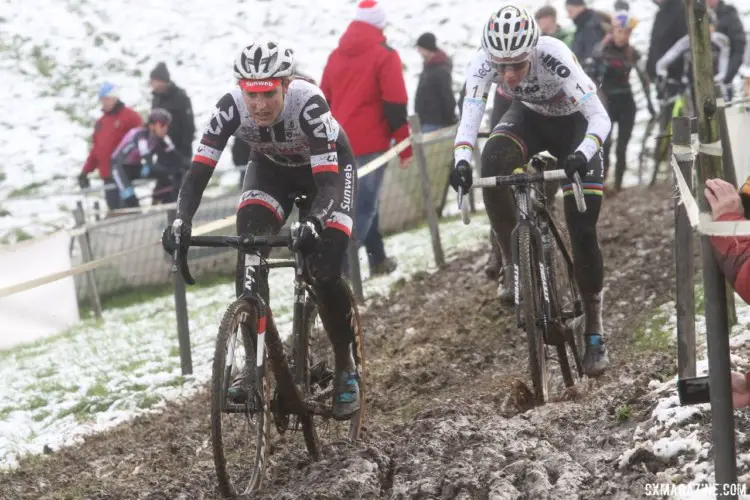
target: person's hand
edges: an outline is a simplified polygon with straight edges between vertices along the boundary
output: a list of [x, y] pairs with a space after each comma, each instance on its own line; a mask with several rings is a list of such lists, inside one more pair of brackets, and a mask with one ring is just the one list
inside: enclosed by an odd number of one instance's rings
[[90, 182], [86, 173], [80, 173], [77, 179], [79, 187], [82, 189], [85, 189], [90, 187]]
[[564, 163], [564, 169], [569, 179], [573, 180], [575, 172], [578, 172], [582, 182], [588, 172], [588, 161], [585, 156], [581, 151], [577, 151], [567, 156]]
[[473, 174], [471, 166], [467, 160], [459, 160], [456, 164], [455, 168], [450, 173], [449, 181], [454, 190], [458, 191], [458, 188], [461, 187], [464, 194], [471, 188], [473, 180]]
[[721, 179], [710, 179], [706, 181], [706, 187], [704, 191], [707, 200], [711, 208], [713, 221], [719, 219], [723, 214], [734, 213], [744, 214], [744, 209], [739, 195], [736, 189], [732, 184]]
[[310, 254], [314, 252], [317, 247], [320, 237], [321, 230], [320, 223], [316, 220], [311, 218], [303, 221], [300, 224], [298, 236], [295, 242], [294, 249], [303, 253], [304, 254]]
[[411, 161], [412, 157], [405, 157], [407, 158], [401, 157], [400, 160], [399, 167], [403, 169], [406, 169], [409, 165]]
[[162, 235], [162, 245], [166, 253], [172, 254], [175, 250], [180, 249], [188, 250], [191, 234], [191, 224], [180, 219], [175, 219], [175, 221], [164, 229]]
[[151, 173], [151, 168], [148, 164], [144, 164], [141, 169], [140, 174], [140, 178], [147, 179]]
[[743, 374], [736, 372], [732, 372], [731, 377], [732, 401], [734, 409], [750, 406], [750, 384], [748, 380], [748, 376], [750, 373]]

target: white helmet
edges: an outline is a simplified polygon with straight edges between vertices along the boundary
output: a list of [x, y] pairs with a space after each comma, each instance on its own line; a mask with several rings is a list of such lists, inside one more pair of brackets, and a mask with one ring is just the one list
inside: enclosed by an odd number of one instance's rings
[[518, 61], [528, 58], [536, 46], [540, 34], [540, 30], [534, 17], [525, 9], [511, 5], [507, 5], [491, 15], [483, 30], [482, 39], [482, 47], [494, 62], [513, 61]]
[[244, 48], [237, 57], [234, 64], [234, 75], [237, 80], [260, 80], [272, 78], [282, 78], [291, 76], [294, 71], [294, 51], [290, 48], [286, 47], [279, 43], [271, 41], [254, 42]]

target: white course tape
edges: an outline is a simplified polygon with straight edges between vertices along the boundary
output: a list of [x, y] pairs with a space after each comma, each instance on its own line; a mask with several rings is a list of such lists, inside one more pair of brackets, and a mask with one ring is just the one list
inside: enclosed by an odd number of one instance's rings
[[380, 156], [367, 163], [367, 164], [361, 167], [357, 170], [358, 178], [361, 178], [369, 174], [385, 165], [403, 151], [411, 145], [411, 138], [407, 138]]
[[[5, 287], [0, 289], [0, 298], [41, 286], [66, 277], [80, 274], [95, 269], [124, 256], [129, 255], [160, 244], [161, 240], [136, 247], [93, 261], [74, 267], [71, 269], [50, 274], [28, 281]], [[198, 227], [192, 231], [192, 235], [199, 236], [227, 227], [236, 225], [236, 216], [232, 216], [224, 219], [217, 220]]]
[[721, 157], [723, 155], [723, 151], [720, 139], [719, 141], [703, 144], [704, 143], [699, 144], [698, 148], [698, 152], [708, 155]]
[[712, 236], [722, 236], [729, 237], [750, 236], [750, 221], [746, 220], [738, 221], [713, 221], [711, 214], [699, 211], [698, 204], [690, 191], [677, 163], [676, 159], [673, 154], [671, 165], [675, 175], [679, 192], [680, 200], [685, 207], [691, 226], [695, 228], [702, 234]]

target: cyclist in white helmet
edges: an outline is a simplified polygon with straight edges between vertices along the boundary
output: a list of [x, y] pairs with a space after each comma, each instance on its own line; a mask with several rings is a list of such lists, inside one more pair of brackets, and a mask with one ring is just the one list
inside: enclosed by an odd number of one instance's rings
[[[298, 243], [308, 266], [319, 303], [319, 314], [334, 348], [336, 369], [333, 415], [336, 419], [348, 419], [360, 408], [359, 385], [352, 352], [353, 332], [351, 318], [354, 305], [343, 282], [341, 272], [352, 228], [353, 209], [355, 204], [356, 171], [353, 154], [346, 135], [332, 115], [321, 90], [307, 81], [291, 78], [294, 73], [294, 52], [276, 42], [256, 42], [244, 48], [236, 58], [233, 71], [238, 86], [221, 97], [205, 129], [179, 194], [176, 223], [165, 230], [163, 240], [166, 251], [176, 250], [175, 235], [179, 233], [183, 242], [189, 240], [192, 219], [199, 206], [202, 194], [230, 137], [246, 142], [255, 155], [247, 167], [237, 213], [237, 234], [262, 235], [278, 233], [292, 209], [295, 196], [305, 194], [310, 202], [309, 214], [303, 220]], [[238, 258], [236, 285], [238, 298], [243, 290], [244, 258]], [[230, 397], [245, 398], [244, 381], [238, 380], [229, 390]]]
[[[595, 230], [602, 199], [602, 145], [612, 128], [607, 112], [597, 96], [595, 85], [585, 73], [569, 48], [554, 37], [542, 36], [534, 18], [527, 10], [507, 4], [493, 12], [483, 28], [481, 46], [469, 65], [467, 76], [467, 92], [455, 143], [455, 167], [450, 177], [453, 188], [469, 189], [472, 183], [472, 155], [491, 84], [496, 84], [514, 101], [493, 131], [482, 153], [481, 176], [506, 175], [525, 163], [532, 155], [546, 150], [558, 159], [570, 178], [577, 172], [582, 177], [588, 210], [584, 213], [577, 212], [570, 179], [563, 183], [565, 215], [571, 237], [576, 279], [583, 299], [586, 317], [584, 369], [588, 376], [600, 376], [610, 364], [603, 340], [602, 307], [603, 263]], [[507, 263], [511, 262], [510, 235], [516, 221], [510, 188], [484, 189], [485, 206], [503, 256], [504, 283], [500, 290], [501, 300], [513, 302], [513, 275]]]

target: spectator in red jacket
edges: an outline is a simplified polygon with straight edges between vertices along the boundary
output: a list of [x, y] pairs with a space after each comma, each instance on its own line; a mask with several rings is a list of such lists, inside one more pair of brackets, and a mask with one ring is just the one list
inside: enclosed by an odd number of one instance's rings
[[79, 184], [84, 189], [89, 186], [88, 174], [97, 169], [106, 186], [111, 188], [104, 191], [109, 210], [119, 209], [121, 201], [111, 173], [110, 162], [111, 155], [122, 139], [129, 130], [143, 125], [142, 119], [138, 113], [124, 105], [118, 98], [115, 86], [107, 81], [100, 85], [98, 95], [102, 106], [103, 116], [96, 121], [93, 135], [92, 148], [78, 178]]
[[[358, 4], [355, 17], [341, 38], [338, 47], [332, 52], [324, 69], [320, 86], [331, 108], [332, 114], [342, 126], [348, 136], [359, 167], [363, 166], [388, 150], [393, 139], [398, 143], [409, 136], [407, 120], [407, 96], [400, 57], [396, 51], [387, 45], [383, 30], [386, 24], [386, 16], [382, 7], [373, 0], [363, 0]], [[368, 253], [371, 275], [392, 273], [396, 266], [395, 260], [387, 257], [379, 227], [379, 195], [384, 175], [384, 168], [380, 168], [359, 179], [355, 220], [355, 231], [360, 245], [364, 244]], [[405, 168], [411, 156], [411, 147], [401, 153], [401, 166]]]
[[[725, 277], [745, 302], [750, 302], [750, 236], [733, 237], [711, 237], [714, 253], [724, 273]], [[705, 196], [711, 207], [713, 221], [739, 221], [746, 220], [750, 207], [750, 177], [740, 189], [740, 195], [732, 184], [720, 179], [710, 179], [706, 181]], [[734, 408], [750, 406], [750, 373], [743, 374], [732, 371], [731, 378], [732, 396]]]
[[[711, 240], [715, 255], [724, 273], [725, 277], [745, 302], [750, 302], [750, 237], [712, 237]], [[711, 207], [713, 221], [737, 221], [746, 220], [745, 212], [742, 199], [733, 185], [721, 179], [708, 179], [706, 183], [705, 196]], [[742, 186], [741, 191], [750, 201], [750, 179]]]

